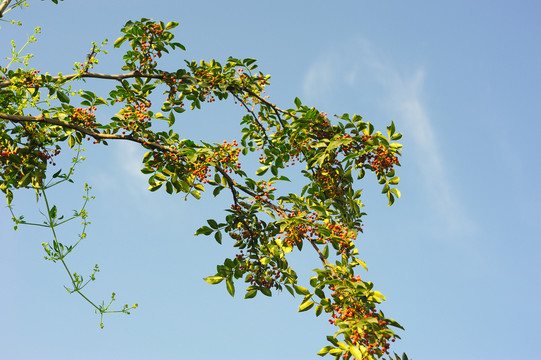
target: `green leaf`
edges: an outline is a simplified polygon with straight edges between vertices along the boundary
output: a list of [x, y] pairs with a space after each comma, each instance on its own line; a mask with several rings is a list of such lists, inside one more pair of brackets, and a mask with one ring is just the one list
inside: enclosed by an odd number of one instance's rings
[[62, 170], [61, 169], [59, 170], [51, 176], [53, 177], [51, 178], [56, 178], [60, 176]]
[[235, 291], [234, 284], [231, 278], [228, 278], [226, 281], [226, 286], [227, 290], [232, 297], [234, 297]]
[[220, 244], [222, 244], [222, 235], [220, 231], [219, 231], [215, 233], [215, 240]]
[[196, 231], [194, 235], [201, 235], [199, 234], [207, 235], [207, 236], [214, 232], [213, 231], [212, 229], [206, 226], [202, 226]]
[[332, 336], [328, 336], [326, 337], [328, 341], [332, 343], [333, 345], [338, 346], [338, 342], [336, 338]]
[[153, 192], [159, 189], [163, 184], [163, 183], [159, 182], [161, 183], [155, 183], [155, 184], [150, 186], [148, 189], [149, 191]]
[[400, 198], [401, 196], [401, 194], [399, 190], [395, 188], [394, 188], [390, 190], [394, 195], [396, 195], [397, 198]]
[[389, 180], [389, 184], [395, 185], [398, 184], [400, 179], [398, 178], [400, 177], [393, 177], [393, 178]]
[[343, 352], [344, 351], [338, 348], [334, 348], [329, 351], [330, 356], [331, 355], [333, 355], [337, 358], [335, 359], [339, 359]]
[[302, 102], [301, 101], [297, 96], [294, 101], [295, 104], [297, 108], [299, 108], [302, 106]]
[[53, 219], [57, 217], [57, 208], [55, 204], [49, 211], [49, 217]]
[[114, 43], [114, 47], [116, 48], [120, 47], [120, 46], [123, 42], [127, 40], [128, 39], [124, 36], [117, 38]]
[[218, 186], [214, 188], [213, 192], [213, 196], [215, 197], [225, 188], [221, 186]]
[[387, 195], [389, 201], [388, 206], [392, 206], [394, 203], [395, 199], [394, 195], [390, 192], [388, 192]]
[[217, 284], [223, 281], [224, 279], [224, 277], [220, 276], [210, 276], [203, 279], [204, 280], [208, 283], [211, 284]]
[[244, 298], [247, 299], [254, 298], [257, 294], [257, 290], [255, 289], [254, 289], [247, 291], [247, 292]]
[[95, 100], [94, 105], [107, 105], [107, 101], [104, 99], [100, 97], [97, 97]]
[[329, 353], [330, 350], [334, 348], [331, 346], [326, 346], [320, 350], [317, 354], [318, 355], [323, 357], [324, 356]]
[[371, 295], [375, 300], [376, 302], [381, 303], [381, 302], [386, 300], [385, 296], [380, 292], [378, 291], [373, 291]]
[[368, 270], [367, 266], [365, 262], [356, 258], [352, 261], [352, 265], [357, 265], [357, 264], [362, 266], [367, 272]]
[[262, 287], [260, 290], [262, 294], [264, 294], [266, 296], [271, 297], [272, 295], [272, 293], [270, 289], [265, 287]]
[[395, 130], [395, 125], [393, 121], [390, 126], [387, 127], [387, 130], [389, 138], [392, 138], [393, 134], [394, 136]]
[[69, 103], [70, 101], [70, 99], [66, 94], [59, 90], [58, 92], [57, 90], [57, 96], [60, 102], [61, 101], [63, 103]]
[[142, 162], [145, 163], [152, 157], [153, 153], [154, 152], [150, 151], [144, 154], [143, 158]]
[[358, 348], [356, 346], [350, 345], [348, 349], [349, 352], [357, 359], [365, 359], [366, 357], [364, 353]]
[[180, 24], [177, 22], [168, 22], [166, 26], [165, 27], [166, 30], [169, 30], [178, 26]]
[[264, 166], [262, 167], [261, 167], [256, 171], [256, 175], [260, 176], [265, 174], [269, 168], [271, 166]]
[[154, 176], [154, 178], [160, 181], [166, 181], [167, 179], [164, 175], [160, 173], [156, 173]]
[[299, 306], [299, 308], [298, 312], [303, 312], [308, 310], [312, 308], [314, 305], [315, 304], [314, 301], [309, 300], [304, 302]]
[[170, 112], [168, 118], [168, 124], [169, 126], [173, 126], [175, 122], [175, 117], [173, 113], [174, 112]]
[[324, 258], [327, 259], [329, 255], [329, 247], [330, 246], [326, 245], [322, 252]]
[[205, 192], [205, 189], [203, 185], [201, 184], [195, 184], [194, 187], [195, 189]]
[[[325, 294], [321, 288], [316, 288], [314, 292], [318, 297], [322, 299], [325, 298]], [[316, 285], [317, 283], [317, 278], [315, 278], [316, 280]]]
[[208, 219], [207, 222], [212, 229], [218, 229], [218, 225], [216, 221], [213, 219]]
[[224, 266], [229, 269], [233, 269], [235, 268], [235, 264], [234, 261], [228, 258], [224, 261]]
[[245, 58], [247, 59], [243, 59], [243, 62], [245, 66], [249, 66], [257, 61], [256, 59], [250, 58]]
[[190, 192], [191, 195], [197, 199], [200, 199], [201, 197], [201, 193], [199, 191], [195, 190], [194, 190]]
[[305, 296], [310, 294], [310, 291], [307, 289], [303, 287], [296, 285], [294, 285], [294, 288], [297, 294], [301, 295], [305, 295]]
[[290, 287], [292, 286], [286, 285], [284, 285], [286, 289], [292, 296], [295, 296], [294, 290]]

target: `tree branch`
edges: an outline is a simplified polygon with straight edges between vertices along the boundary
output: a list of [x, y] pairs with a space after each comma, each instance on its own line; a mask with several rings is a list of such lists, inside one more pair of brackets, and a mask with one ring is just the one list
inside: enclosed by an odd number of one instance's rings
[[298, 117], [288, 111], [281, 109], [264, 98], [249, 89], [245, 87], [240, 88], [244, 91], [246, 91], [249, 95], [254, 97], [258, 99], [259, 101], [272, 108], [275, 113], [278, 117], [280, 123], [284, 126], [284, 124], [280, 116], [280, 113], [287, 115], [293, 118], [298, 119]]
[[[3, 119], [18, 123], [31, 122], [40, 122], [59, 126], [78, 131], [97, 140], [122, 140], [135, 142], [150, 148], [164, 152], [177, 153], [179, 150], [154, 142], [135, 138], [131, 135], [126, 135], [106, 134], [93, 131], [76, 124], [53, 118], [48, 118], [41, 114], [37, 116], [29, 116], [15, 115], [0, 113], [0, 119]], [[215, 168], [226, 180], [231, 190], [235, 204], [237, 204], [237, 189], [255, 198], [257, 194], [241, 185], [231, 178], [227, 172], [221, 167], [216, 164]], [[288, 218], [284, 209], [267, 200], [260, 199], [260, 201], [269, 206], [273, 211], [277, 213], [280, 218]], [[322, 253], [313, 239], [307, 238], [318, 254], [320, 259], [325, 266], [329, 263]]]
[[165, 152], [175, 152], [175, 150], [171, 148], [155, 142], [135, 138], [131, 135], [122, 135], [101, 133], [90, 130], [77, 124], [68, 122], [58, 119], [52, 118], [48, 118], [41, 114], [38, 116], [29, 116], [15, 115], [0, 113], [0, 119], [3, 119], [19, 123], [28, 122], [40, 122], [59, 126], [78, 131], [97, 140], [123, 140], [135, 142]]
[[236, 93], [232, 91], [229, 92], [245, 107], [245, 108], [252, 116], [254, 120], [259, 127], [263, 134], [266, 143], [270, 142], [270, 141], [263, 126], [257, 119], [256, 115]]
[[[138, 70], [133, 72], [124, 74], [117, 74], [119, 75], [112, 74], [92, 73], [86, 72], [74, 74], [57, 76], [52, 78], [53, 81], [57, 81], [62, 80], [68, 81], [77, 78], [93, 78], [115, 80], [120, 81], [129, 78], [137, 78], [135, 77], [158, 79], [163, 79], [165, 76], [158, 74], [152, 74], [140, 73]], [[13, 83], [9, 80], [5, 80], [0, 83], [0, 89], [10, 86]], [[182, 80], [190, 79], [193, 78], [187, 75], [183, 75]]]
[[3, 17], [5, 10], [9, 5], [11, 1], [12, 0], [3, 0], [0, 4], [0, 18]]

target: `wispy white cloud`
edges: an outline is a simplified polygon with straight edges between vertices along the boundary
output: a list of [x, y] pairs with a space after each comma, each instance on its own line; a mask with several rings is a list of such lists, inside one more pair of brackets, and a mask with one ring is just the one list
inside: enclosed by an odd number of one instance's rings
[[456, 228], [459, 223], [462, 229], [469, 222], [462, 217], [459, 204], [445, 173], [444, 161], [423, 96], [426, 73], [421, 65], [410, 71], [400, 71], [401, 66], [364, 39], [354, 39], [337, 45], [332, 49], [328, 49], [308, 69], [304, 83], [304, 95], [307, 100], [313, 102], [322, 102], [339, 89], [360, 90], [365, 101], [372, 101], [386, 111], [391, 118], [396, 119], [402, 129], [407, 129], [408, 144], [425, 181], [424, 187], [446, 220], [448, 226]]
[[331, 57], [324, 57], [312, 64], [305, 77], [303, 88], [305, 98], [310, 99], [318, 98], [323, 96], [327, 93], [331, 91], [337, 79], [339, 74], [337, 74], [333, 67], [336, 60]]
[[143, 154], [137, 144], [132, 144], [127, 142], [120, 144], [114, 143], [109, 145], [107, 160], [103, 162], [105, 166], [100, 171], [93, 174], [92, 183], [101, 188], [106, 189], [110, 192], [129, 192], [130, 196], [140, 199], [148, 196], [148, 192], [144, 190], [148, 187], [147, 179], [145, 175], [140, 172], [142, 166], [142, 158]]

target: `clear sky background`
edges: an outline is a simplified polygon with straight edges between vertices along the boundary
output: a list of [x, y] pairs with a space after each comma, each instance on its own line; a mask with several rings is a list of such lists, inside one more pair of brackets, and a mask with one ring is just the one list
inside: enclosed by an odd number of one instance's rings
[[[183, 66], [183, 59], [225, 61], [228, 56], [258, 58], [261, 72], [272, 74], [268, 95], [283, 108], [292, 107], [295, 96], [329, 114], [357, 113], [383, 130], [392, 120], [403, 134], [404, 153], [398, 173], [403, 197], [390, 209], [373, 180], [365, 185], [365, 232], [357, 242], [370, 271], [363, 276], [388, 298], [382, 309], [407, 329], [392, 349], [418, 360], [540, 359], [541, 234], [539, 137], [541, 133], [541, 2], [529, 1], [208, 1], [71, 0], [58, 4], [33, 1], [29, 8], [10, 12], [5, 17], [23, 20], [23, 28], [2, 24], [0, 39], [3, 66], [12, 38], [21, 46], [36, 25], [43, 29], [38, 42], [28, 49], [36, 55], [32, 63], [43, 72], [70, 74], [74, 61], [83, 61], [93, 41], [110, 40], [110, 55], [102, 58], [95, 71], [118, 73], [122, 52], [111, 47], [125, 21], [142, 17], [181, 22], [175, 33], [188, 51], [171, 54], [162, 61], [162, 68], [172, 70]], [[139, 302], [140, 307], [130, 315], [107, 315], [103, 331], [98, 327], [99, 319], [82, 299], [63, 290], [68, 279], [60, 265], [43, 260], [42, 242], [51, 240], [46, 230], [22, 227], [14, 233], [8, 209], [0, 207], [0, 359], [215, 359], [312, 360], [334, 330], [325, 316], [296, 312], [300, 299], [285, 293], [243, 301], [241, 292], [232, 299], [222, 285], [210, 286], [201, 279], [215, 273], [215, 265], [236, 253], [228, 240], [221, 247], [213, 239], [191, 235], [207, 218], [219, 217], [229, 201], [228, 194], [215, 200], [209, 193], [200, 201], [146, 191], [146, 177], [140, 173], [142, 151], [128, 144], [94, 147], [87, 145], [87, 161], [78, 168], [75, 185], [67, 185], [49, 196], [68, 214], [81, 203], [82, 183], [89, 182], [96, 198], [88, 207], [91, 222], [87, 239], [67, 261], [74, 270], [88, 275], [96, 262], [102, 270], [88, 291], [92, 298], [105, 300], [115, 290], [119, 304]], [[240, 108], [230, 103], [208, 105], [204, 110], [184, 113], [175, 126], [182, 137], [219, 142], [239, 138]], [[38, 210], [30, 195], [16, 192], [15, 208], [29, 219], [39, 219]], [[309, 253], [292, 257], [305, 284], [317, 264]], [[73, 238], [81, 229], [67, 227], [62, 236]], [[88, 85], [105, 91], [112, 85], [89, 81]]]

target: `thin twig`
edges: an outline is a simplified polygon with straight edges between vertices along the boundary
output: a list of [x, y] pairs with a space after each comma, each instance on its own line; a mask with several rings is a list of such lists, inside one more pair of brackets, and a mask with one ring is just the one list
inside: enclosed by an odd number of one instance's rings
[[275, 113], [278, 117], [278, 119], [282, 126], [284, 126], [284, 124], [280, 116], [280, 113], [287, 115], [293, 118], [297, 119], [299, 118], [290, 112], [285, 110], [284, 110], [273, 104], [258, 94], [243, 86], [242, 90], [246, 91], [248, 94], [256, 98], [260, 101], [273, 109]]
[[252, 116], [254, 120], [254, 122], [258, 125], [262, 132], [265, 140], [265, 142], [269, 143], [270, 141], [263, 126], [257, 119], [256, 115], [236, 93], [232, 91], [229, 92], [245, 107], [245, 108]]

